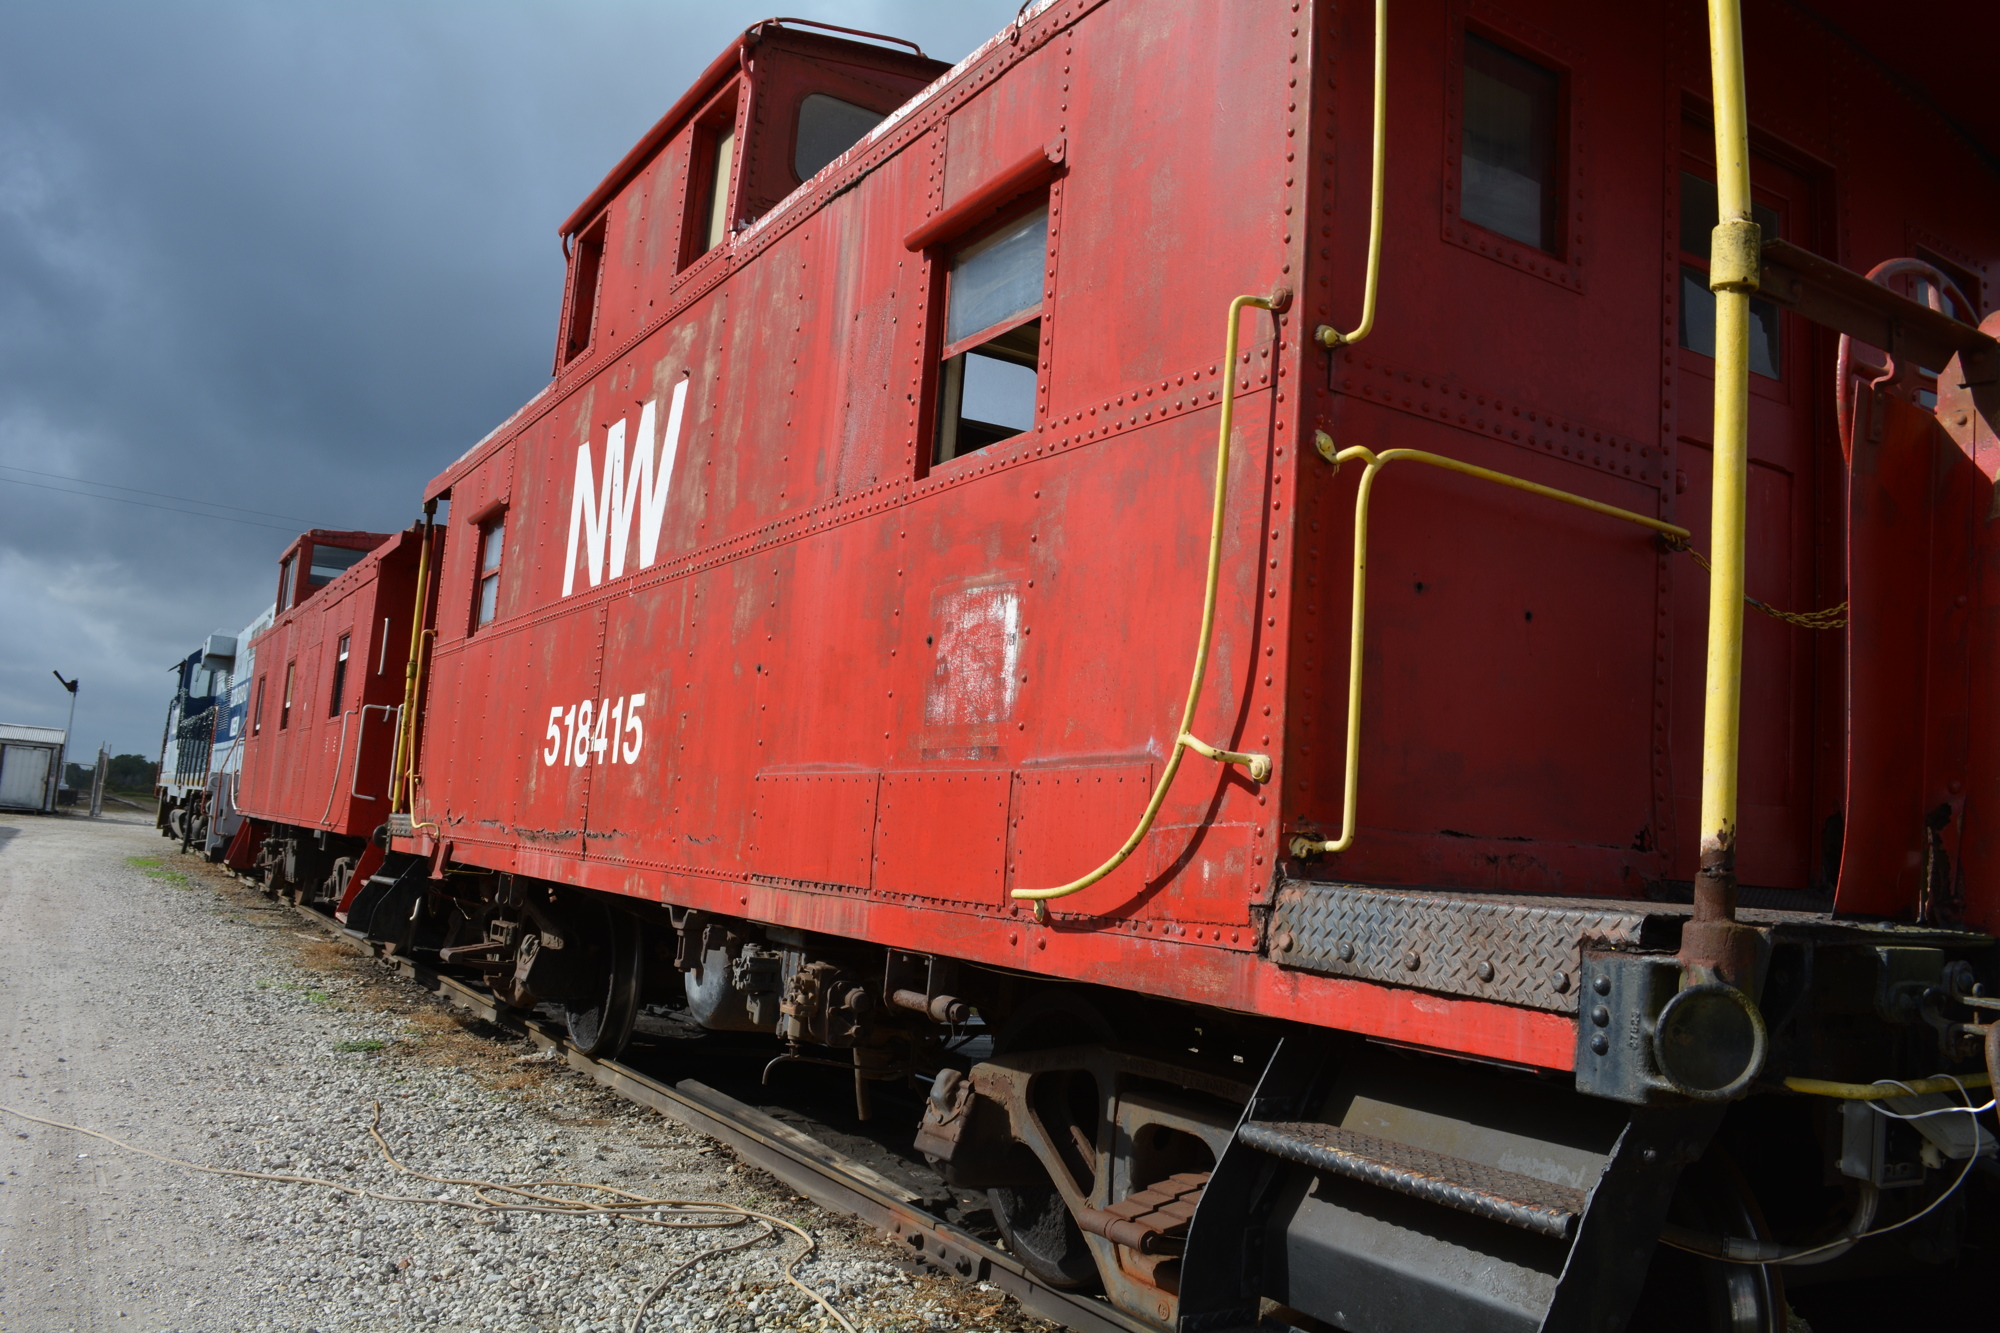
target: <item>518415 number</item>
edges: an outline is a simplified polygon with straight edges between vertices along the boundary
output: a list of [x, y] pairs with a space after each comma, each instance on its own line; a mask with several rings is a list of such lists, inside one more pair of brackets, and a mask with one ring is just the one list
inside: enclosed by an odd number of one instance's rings
[[596, 763], [636, 763], [644, 743], [644, 728], [639, 712], [646, 702], [646, 694], [636, 693], [607, 702], [587, 700], [574, 704], [550, 707], [542, 756], [546, 766], [586, 766]]

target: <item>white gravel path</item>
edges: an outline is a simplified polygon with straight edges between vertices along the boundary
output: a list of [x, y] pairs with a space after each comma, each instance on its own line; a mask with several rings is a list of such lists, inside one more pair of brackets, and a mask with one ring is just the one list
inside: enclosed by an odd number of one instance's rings
[[[144, 815], [0, 820], [0, 1102], [202, 1164], [327, 1177], [390, 1194], [456, 1194], [393, 1172], [365, 1129], [379, 1101], [384, 1135], [408, 1166], [428, 1173], [520, 1183], [549, 1177], [610, 1184], [649, 1196], [720, 1200], [783, 1215], [813, 1233], [822, 1248], [799, 1272], [862, 1330], [1050, 1330], [990, 1289], [968, 1289], [899, 1263], [892, 1248], [849, 1220], [826, 1215], [712, 1142], [489, 1030], [471, 1032], [420, 989], [304, 930], [293, 916], [158, 837]], [[683, 1259], [744, 1232], [653, 1229], [599, 1219], [487, 1214], [188, 1172], [69, 1132], [0, 1117], [0, 1333], [63, 1330], [175, 1333], [196, 1330], [550, 1330], [625, 1333], [641, 1298]], [[826, 1317], [780, 1277], [783, 1261], [802, 1246], [789, 1236], [706, 1261], [672, 1282], [647, 1315], [645, 1329], [818, 1330]]]

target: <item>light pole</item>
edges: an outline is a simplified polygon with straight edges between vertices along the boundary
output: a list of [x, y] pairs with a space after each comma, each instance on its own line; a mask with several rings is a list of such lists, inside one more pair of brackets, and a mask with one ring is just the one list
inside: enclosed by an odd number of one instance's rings
[[64, 741], [60, 747], [57, 768], [57, 788], [59, 791], [66, 778], [67, 758], [67, 742], [74, 723], [74, 715], [80, 678], [64, 680], [59, 671], [51, 671], [70, 695], [69, 719], [64, 732]]

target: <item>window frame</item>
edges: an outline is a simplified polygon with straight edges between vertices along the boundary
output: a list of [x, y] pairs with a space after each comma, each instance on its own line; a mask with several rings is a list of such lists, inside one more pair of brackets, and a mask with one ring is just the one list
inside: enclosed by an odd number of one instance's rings
[[261, 735], [262, 721], [262, 713], [268, 677], [268, 672], [258, 674], [255, 687], [250, 734], [253, 737]]
[[[934, 242], [924, 250], [930, 276], [916, 462], [918, 479], [948, 473], [970, 460], [974, 464], [993, 447], [1041, 433], [1047, 422], [1050, 384], [1055, 255], [1059, 245], [1061, 177], [1031, 187], [965, 231]], [[942, 431], [941, 413], [946, 363], [1031, 323], [1040, 323], [1032, 423], [1016, 434], [943, 460], [936, 457]], [[952, 257], [1044, 208], [1049, 216], [1042, 265], [1042, 296], [1034, 311], [1003, 319], [949, 345], [944, 341], [948, 324]]]
[[295, 690], [297, 658], [287, 662], [279, 720], [279, 731], [288, 730]]
[[[1442, 175], [1442, 237], [1447, 243], [1580, 294], [1584, 289], [1585, 241], [1588, 235], [1583, 148], [1580, 64], [1556, 36], [1525, 24], [1481, 0], [1468, 0], [1450, 7], [1445, 77], [1444, 168]], [[1557, 78], [1555, 161], [1559, 177], [1555, 185], [1557, 250], [1553, 253], [1494, 231], [1463, 216], [1460, 211], [1464, 135], [1465, 37], [1469, 33], [1549, 71]]]
[[348, 661], [350, 657], [352, 630], [341, 634], [337, 640], [330, 680], [328, 718], [340, 716]]
[[[683, 203], [678, 276], [696, 267], [710, 256], [725, 250], [735, 232], [744, 162], [743, 90], [738, 79], [718, 91], [688, 122], [688, 143], [682, 185]], [[723, 234], [714, 245], [706, 244], [709, 220], [713, 211], [717, 145], [724, 134], [731, 136], [733, 145], [727, 185]]]
[[281, 560], [276, 613], [281, 616], [291, 610], [295, 604], [299, 549], [295, 548]]
[[[473, 582], [469, 615], [468, 638], [499, 619], [498, 597], [499, 581], [506, 566], [507, 543], [506, 539], [507, 509], [503, 506], [488, 509], [473, 519], [471, 524], [475, 539], [473, 546]], [[501, 548], [498, 560], [489, 568], [485, 563], [486, 545], [490, 534], [496, 527], [501, 531]], [[489, 581], [494, 585], [495, 604], [493, 616], [481, 619], [483, 590]]]
[[[571, 239], [562, 326], [559, 332], [556, 369], [558, 373], [584, 358], [592, 351], [600, 315], [601, 295], [608, 243], [609, 205]], [[581, 342], [577, 332], [579, 318], [583, 321]]]

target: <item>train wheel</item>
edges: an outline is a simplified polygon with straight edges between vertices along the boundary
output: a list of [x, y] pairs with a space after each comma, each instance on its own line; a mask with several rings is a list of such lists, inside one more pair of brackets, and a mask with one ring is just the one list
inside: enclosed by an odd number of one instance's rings
[[[1784, 1333], [1789, 1323], [1780, 1270], [1774, 1266], [1730, 1263], [1702, 1257], [1661, 1244], [1655, 1251], [1639, 1306], [1630, 1325], [1632, 1333]], [[1763, 1218], [1734, 1164], [1717, 1152], [1684, 1173], [1669, 1213], [1673, 1221], [1709, 1232], [1749, 1239], [1769, 1238]]]
[[601, 905], [587, 909], [595, 944], [593, 976], [584, 989], [588, 998], [565, 1002], [565, 1014], [570, 1041], [581, 1053], [596, 1058], [614, 1058], [628, 1042], [639, 1009], [643, 967], [643, 933], [640, 923]]
[[1033, 1177], [1033, 1184], [988, 1190], [993, 1215], [1009, 1247], [1035, 1275], [1052, 1286], [1064, 1290], [1094, 1289], [1099, 1282], [1095, 1261], [1064, 1199], [1037, 1158], [1024, 1146], [1016, 1146], [1021, 1173]]
[[[1021, 1171], [1032, 1183], [988, 1190], [993, 1216], [1008, 1246], [1037, 1277], [1061, 1290], [1094, 1289], [1100, 1280], [1096, 1264], [1081, 1231], [1057, 1187], [1033, 1152], [1019, 1143], [1013, 1150]], [[998, 1053], [1110, 1042], [1116, 1036], [1111, 1024], [1095, 1006], [1081, 996], [1049, 990], [1032, 998], [1007, 1021], [994, 1046]], [[1042, 1108], [1048, 1114], [1067, 1115], [1087, 1143], [1096, 1141], [1094, 1088], [1088, 1095], [1057, 1097], [1053, 1106]], [[1087, 1112], [1091, 1123], [1080, 1123]]]

